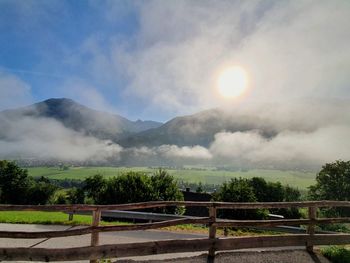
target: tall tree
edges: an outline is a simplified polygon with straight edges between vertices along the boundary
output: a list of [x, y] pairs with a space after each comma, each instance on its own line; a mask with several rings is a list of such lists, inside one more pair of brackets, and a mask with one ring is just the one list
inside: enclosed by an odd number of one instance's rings
[[20, 168], [15, 162], [11, 162], [4, 160], [0, 160], [0, 182], [1, 194], [0, 199], [1, 203], [16, 204], [24, 204], [28, 202], [27, 197], [28, 190], [30, 185], [28, 178], [27, 170]]
[[[219, 190], [213, 198], [218, 201], [229, 202], [256, 202], [257, 200], [254, 192], [254, 188], [249, 184], [249, 180], [241, 178], [233, 178], [228, 182], [224, 182]], [[243, 219], [260, 218], [262, 214], [257, 210], [242, 210], [240, 209], [234, 210], [228, 209], [230, 210], [224, 210], [220, 211], [219, 216], [224, 218]]]
[[321, 200], [350, 200], [350, 161], [341, 161], [339, 160], [332, 163], [326, 163], [316, 177], [316, 184], [310, 187], [309, 193], [312, 199]]
[[[350, 201], [350, 161], [344, 161], [338, 160], [332, 163], [327, 163], [322, 167], [321, 171], [317, 174], [316, 179], [316, 184], [309, 187], [309, 195], [311, 199], [318, 200], [329, 200]], [[346, 207], [344, 208], [338, 207], [340, 208], [324, 209], [323, 208], [323, 212], [328, 216], [336, 217], [337, 216], [350, 216], [350, 209]]]

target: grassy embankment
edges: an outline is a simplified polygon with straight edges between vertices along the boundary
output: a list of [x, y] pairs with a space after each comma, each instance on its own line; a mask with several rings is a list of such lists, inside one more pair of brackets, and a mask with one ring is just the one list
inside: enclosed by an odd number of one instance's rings
[[[315, 183], [315, 172], [286, 171], [276, 170], [259, 170], [237, 171], [227, 171], [211, 169], [196, 170], [186, 169], [167, 169], [167, 171], [177, 179], [182, 180], [186, 182], [193, 183], [213, 184], [217, 185], [229, 180], [232, 178], [236, 178], [240, 177], [244, 178], [261, 177], [268, 181], [274, 182], [278, 181], [284, 184], [288, 184], [301, 190], [306, 190], [307, 187]], [[52, 179], [78, 179], [82, 180], [87, 177], [99, 173], [107, 177], [117, 176], [119, 174], [123, 172], [133, 170], [148, 173], [153, 173], [156, 169], [144, 167], [72, 167], [67, 170], [61, 170], [57, 167], [35, 167], [31, 168], [28, 168], [29, 175], [36, 177], [41, 176], [45, 176]]]

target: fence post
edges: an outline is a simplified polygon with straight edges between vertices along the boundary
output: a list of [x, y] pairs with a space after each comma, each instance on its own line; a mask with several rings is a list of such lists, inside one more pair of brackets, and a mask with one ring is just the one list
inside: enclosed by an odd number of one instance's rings
[[[101, 210], [97, 209], [98, 210], [94, 210], [92, 214], [92, 226], [98, 226], [100, 222], [101, 216]], [[98, 246], [99, 242], [99, 232], [95, 231], [94, 230], [91, 234], [91, 246]], [[90, 263], [96, 263], [99, 261], [95, 260], [90, 260]]]
[[[209, 207], [209, 215], [210, 219], [209, 228], [209, 239], [215, 239], [216, 237], [216, 226], [212, 226], [214, 225], [212, 224], [216, 222], [217, 212], [217, 210], [214, 204], [212, 205], [214, 206]], [[215, 248], [214, 246], [210, 248], [208, 252], [208, 262], [214, 262], [215, 252]]]
[[68, 221], [73, 221], [73, 216], [74, 212], [69, 212], [68, 216], [69, 214], [68, 218]]
[[[311, 220], [315, 220], [317, 217], [317, 208], [315, 206], [312, 206], [308, 207], [308, 218]], [[315, 224], [310, 222], [307, 228], [307, 232], [310, 236], [311, 238], [315, 233]], [[307, 242], [306, 247], [306, 248], [308, 252], [313, 252], [313, 242], [311, 241], [312, 242]]]

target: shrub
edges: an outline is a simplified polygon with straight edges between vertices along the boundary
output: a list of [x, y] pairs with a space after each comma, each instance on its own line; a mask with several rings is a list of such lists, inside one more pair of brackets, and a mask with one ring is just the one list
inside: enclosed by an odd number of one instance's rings
[[345, 247], [339, 246], [330, 246], [321, 250], [322, 254], [332, 262], [335, 263], [350, 263], [350, 250], [346, 249]]

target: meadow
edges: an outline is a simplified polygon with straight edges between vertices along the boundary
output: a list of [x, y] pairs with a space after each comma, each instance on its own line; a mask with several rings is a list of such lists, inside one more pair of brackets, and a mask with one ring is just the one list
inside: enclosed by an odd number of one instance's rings
[[[244, 178], [261, 177], [268, 181], [276, 182], [277, 181], [304, 190], [309, 186], [315, 183], [316, 172], [291, 171], [271, 170], [255, 169], [244, 171], [235, 171], [219, 170], [211, 168], [196, 168], [178, 169], [168, 168], [167, 171], [177, 179], [190, 183], [198, 183], [218, 185], [233, 178], [243, 177]], [[29, 175], [34, 177], [45, 176], [52, 179], [59, 179], [57, 180], [69, 179], [82, 180], [91, 175], [100, 174], [107, 177], [117, 176], [119, 174], [128, 171], [138, 171], [146, 173], [153, 173], [158, 168], [140, 167], [70, 167], [66, 170], [61, 169], [58, 167], [32, 167], [28, 169]]]
[[7, 223], [30, 224], [56, 224], [79, 225], [91, 225], [91, 215], [74, 215], [74, 220], [69, 222], [68, 218], [68, 214], [61, 212], [55, 212], [33, 211], [1, 211], [0, 216], [0, 223]]

